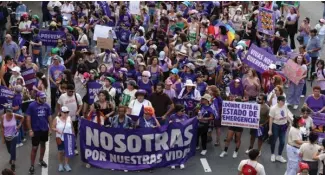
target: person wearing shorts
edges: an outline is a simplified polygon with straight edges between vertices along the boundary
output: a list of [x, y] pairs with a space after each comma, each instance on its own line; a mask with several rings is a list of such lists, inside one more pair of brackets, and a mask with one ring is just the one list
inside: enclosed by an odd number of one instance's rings
[[49, 125], [51, 117], [51, 110], [50, 105], [46, 103], [46, 94], [43, 92], [38, 92], [36, 96], [36, 101], [32, 102], [29, 106], [26, 112], [27, 120], [27, 125], [29, 130], [29, 134], [32, 139], [31, 161], [31, 166], [29, 170], [29, 174], [34, 174], [35, 170], [34, 165], [37, 152], [39, 146], [40, 144], [40, 150], [39, 165], [45, 168], [47, 168], [47, 163], [43, 160], [46, 147], [45, 144], [48, 140], [49, 130]]
[[248, 149], [247, 151], [246, 149], [246, 153], [247, 155], [252, 148], [253, 150], [254, 143], [257, 136], [258, 138], [258, 149], [260, 152], [261, 154], [262, 143], [263, 145], [263, 139], [266, 134], [268, 124], [269, 120], [269, 113], [270, 109], [268, 105], [265, 103], [267, 100], [267, 96], [263, 93], [259, 95], [256, 100], [259, 105], [260, 103], [261, 108], [260, 109], [260, 123], [259, 121], [260, 128], [258, 129], [250, 129], [250, 145]]
[[[227, 155], [228, 147], [233, 137], [235, 136], [236, 149], [235, 150], [233, 154], [233, 158], [237, 158], [238, 154], [238, 152], [241, 142], [241, 137], [243, 130], [244, 129], [240, 127], [236, 127], [230, 126], [229, 128], [228, 126], [227, 139], [226, 137], [225, 147], [221, 154], [220, 155], [221, 158]], [[243, 100], [239, 99], [239, 98], [234, 101], [240, 102]]]

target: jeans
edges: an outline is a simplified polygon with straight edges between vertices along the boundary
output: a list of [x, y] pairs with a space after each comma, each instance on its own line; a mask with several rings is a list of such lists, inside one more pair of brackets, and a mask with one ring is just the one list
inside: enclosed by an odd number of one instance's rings
[[10, 154], [10, 161], [13, 161], [11, 160], [15, 161], [16, 159], [16, 151], [17, 137], [14, 138], [10, 141], [5, 141], [8, 153]]
[[309, 74], [309, 78], [312, 78], [313, 71], [314, 73], [315, 71], [316, 64], [318, 57], [311, 57], [311, 65], [309, 66], [311, 66]]
[[54, 114], [56, 109], [56, 107], [57, 101], [56, 103], [57, 95], [57, 89], [58, 91], [57, 87], [52, 87], [50, 88], [51, 90], [51, 104], [52, 114]]
[[33, 54], [32, 57], [33, 59], [33, 63], [37, 64], [37, 61], [38, 59], [39, 67], [42, 68], [44, 67], [42, 56], [42, 52], [39, 52], [41, 53], [37, 55]]
[[199, 144], [199, 140], [200, 140], [199, 138], [201, 137], [201, 140], [202, 150], [206, 150], [207, 148], [207, 135], [209, 127], [209, 126], [207, 123], [206, 125], [200, 126], [198, 128], [197, 143], [197, 147]]
[[283, 127], [287, 128], [284, 126], [286, 125], [278, 125], [274, 123], [272, 125], [272, 133], [273, 135], [271, 137], [272, 140], [271, 145], [271, 154], [274, 154], [275, 150], [275, 147], [277, 139], [279, 138], [280, 143], [279, 144], [278, 151], [278, 155], [282, 155], [283, 150], [284, 148], [285, 142], [286, 128], [284, 131]]
[[297, 85], [292, 82], [290, 82], [288, 90], [289, 90], [287, 96], [287, 102], [290, 104], [295, 105], [299, 105], [300, 103], [300, 97], [302, 94], [303, 89], [304, 87], [304, 83], [300, 83]]
[[307, 87], [306, 86], [306, 81], [305, 81], [302, 93], [302, 95], [306, 96]]
[[[4, 28], [2, 29], [0, 29], [0, 44], [2, 45], [5, 39], [5, 37], [6, 29]], [[4, 54], [4, 56], [5, 56], [5, 55]]]

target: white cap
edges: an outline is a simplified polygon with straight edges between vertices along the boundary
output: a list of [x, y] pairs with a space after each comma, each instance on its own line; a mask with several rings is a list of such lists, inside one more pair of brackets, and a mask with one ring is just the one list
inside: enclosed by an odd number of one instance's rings
[[165, 58], [165, 52], [163, 51], [162, 50], [159, 54], [159, 60], [164, 60]]
[[276, 69], [276, 65], [274, 64], [270, 64], [269, 67], [269, 69]]
[[143, 71], [142, 74], [144, 76], [151, 77], [151, 73], [148, 71]]
[[21, 71], [20, 67], [16, 66], [13, 68], [12, 69], [13, 72], [17, 72], [20, 73], [20, 69]]
[[151, 44], [149, 48], [156, 50], [157, 48], [158, 47], [154, 44], [152, 44], [152, 46]]
[[69, 111], [68, 107], [64, 106], [61, 107], [61, 112], [69, 112]]

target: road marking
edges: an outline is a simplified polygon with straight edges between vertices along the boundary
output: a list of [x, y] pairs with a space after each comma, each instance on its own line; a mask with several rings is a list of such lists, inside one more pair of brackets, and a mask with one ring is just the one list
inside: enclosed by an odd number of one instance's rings
[[[49, 141], [46, 142], [46, 148], [45, 146], [46, 149], [44, 154], [44, 158], [43, 159], [48, 165], [49, 166], [49, 144], [50, 138], [49, 136]], [[48, 168], [50, 167], [45, 168], [43, 167], [42, 166], [41, 175], [48, 175]]]
[[200, 160], [205, 172], [212, 172], [211, 168], [210, 167], [206, 158], [201, 158]]

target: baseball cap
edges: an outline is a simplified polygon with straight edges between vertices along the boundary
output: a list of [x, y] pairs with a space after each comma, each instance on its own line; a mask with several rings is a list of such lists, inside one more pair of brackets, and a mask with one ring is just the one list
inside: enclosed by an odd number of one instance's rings
[[276, 65], [274, 64], [270, 64], [269, 67], [269, 69], [276, 69]]
[[68, 107], [64, 106], [61, 107], [61, 112], [69, 112], [69, 111]]
[[37, 95], [37, 97], [42, 98], [46, 98], [46, 94], [43, 92], [38, 92]]

